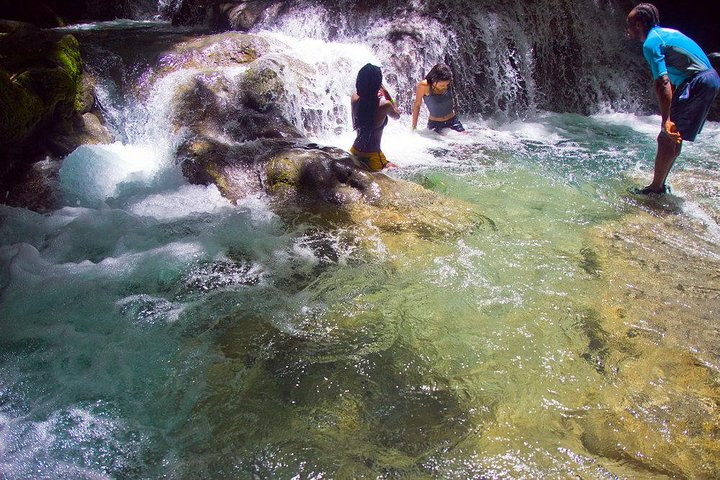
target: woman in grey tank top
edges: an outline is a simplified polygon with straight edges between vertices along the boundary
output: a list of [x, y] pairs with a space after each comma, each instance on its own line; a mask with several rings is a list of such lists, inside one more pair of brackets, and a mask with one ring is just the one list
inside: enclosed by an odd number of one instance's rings
[[441, 63], [434, 66], [422, 81], [417, 84], [416, 96], [413, 108], [412, 125], [413, 130], [416, 130], [421, 106], [424, 100], [429, 112], [429, 117], [427, 128], [438, 132], [447, 127], [459, 132], [466, 131], [455, 113], [454, 94], [452, 84], [453, 77], [450, 68], [446, 65]]

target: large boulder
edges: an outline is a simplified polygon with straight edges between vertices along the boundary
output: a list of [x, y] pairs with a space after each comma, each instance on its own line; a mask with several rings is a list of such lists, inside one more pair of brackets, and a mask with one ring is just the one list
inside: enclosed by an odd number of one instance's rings
[[0, 117], [0, 178], [5, 177], [19, 157], [31, 157], [38, 152], [38, 140], [47, 136], [48, 132], [60, 126], [69, 125], [76, 110], [81, 89], [82, 64], [77, 40], [72, 36], [39, 29], [30, 25], [16, 22], [0, 21], [0, 74], [0, 96], [3, 106]]
[[286, 7], [287, 1], [271, 0], [179, 0], [174, 3], [170, 2], [161, 7], [161, 12], [165, 17], [170, 19], [173, 25], [205, 25], [214, 31], [225, 31], [229, 30], [244, 31], [250, 30], [256, 23], [277, 17], [280, 11]]
[[473, 230], [484, 224], [492, 227], [492, 222], [481, 214], [477, 207], [458, 200], [444, 197], [415, 183], [391, 178], [385, 174], [368, 171], [354, 161], [349, 153], [337, 148], [320, 146], [301, 138], [289, 139], [262, 138], [230, 147], [225, 143], [198, 139], [185, 145], [181, 153], [183, 170], [192, 183], [215, 184], [225, 197], [236, 202], [250, 195], [269, 194], [278, 215], [295, 222], [299, 217], [311, 223], [320, 218], [335, 225], [355, 230], [358, 238], [380, 238], [389, 249], [394, 246], [406, 248], [410, 242], [453, 237]]
[[[54, 183], [53, 176], [57, 168], [44, 164], [30, 165], [47, 157], [60, 159], [83, 143], [108, 143], [113, 141], [97, 114], [92, 79], [83, 70], [78, 41], [71, 35], [40, 29], [30, 24], [0, 20], [0, 104], [0, 178], [6, 203], [38, 209], [51, 208], [51, 203], [44, 202], [56, 197], [52, 194], [32, 195], [33, 191], [50, 192]], [[42, 184], [47, 187], [27, 189], [26, 184], [37, 185]]]
[[[408, 236], [418, 238], [441, 238], [466, 232], [487, 220], [474, 208], [462, 202], [442, 197], [416, 184], [367, 171], [343, 150], [317, 145], [304, 138], [303, 131], [310, 131], [318, 113], [312, 109], [324, 99], [315, 97], [313, 85], [322, 76], [316, 67], [286, 54], [287, 45], [251, 35], [228, 33], [204, 37], [177, 45], [162, 60], [154, 82], [174, 91], [168, 116], [171, 128], [183, 137], [177, 156], [184, 174], [192, 183], [215, 184], [224, 196], [235, 203], [249, 195], [269, 194], [279, 214], [284, 216], [313, 215], [358, 229], [375, 228], [388, 237], [386, 244], [406, 242]], [[340, 93], [335, 92], [334, 105], [343, 105]], [[372, 237], [371, 232], [362, 232], [358, 237]], [[331, 95], [323, 90], [324, 97]]]

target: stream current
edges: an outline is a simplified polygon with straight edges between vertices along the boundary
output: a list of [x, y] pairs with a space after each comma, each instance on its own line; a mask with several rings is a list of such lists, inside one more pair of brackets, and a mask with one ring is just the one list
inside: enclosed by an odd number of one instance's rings
[[[717, 184], [720, 125], [709, 122], [697, 142], [686, 145], [670, 180], [674, 194], [649, 198], [628, 194], [629, 187], [646, 184], [651, 175], [659, 117], [614, 112], [589, 116], [540, 112], [517, 121], [463, 116], [468, 134], [410, 133], [408, 115], [386, 127], [382, 145], [387, 157], [401, 167], [387, 174], [477, 206], [491, 222], [457, 238], [373, 239], [371, 249], [349, 229], [329, 221], [281, 220], [263, 194], [231, 204], [212, 186], [188, 185], [172, 160], [174, 138], [162, 137], [162, 87], [141, 108], [113, 99], [117, 144], [81, 147], [67, 158], [59, 175], [66, 205], [48, 215], [2, 206], [0, 214], [0, 478], [712, 478], [720, 475], [720, 328], [720, 190]], [[353, 132], [335, 127], [305, 132], [319, 143], [349, 148]], [[374, 58], [359, 46], [328, 45], [328, 50], [352, 48], [359, 65]], [[353, 91], [352, 79], [345, 78], [341, 90]], [[148, 123], [148, 110], [159, 118]]]

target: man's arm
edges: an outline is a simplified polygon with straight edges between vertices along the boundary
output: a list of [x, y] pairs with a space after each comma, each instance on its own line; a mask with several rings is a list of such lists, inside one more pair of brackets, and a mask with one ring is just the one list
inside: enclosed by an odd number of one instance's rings
[[682, 139], [675, 125], [670, 118], [672, 98], [673, 95], [672, 86], [667, 75], [662, 75], [655, 80], [655, 92], [659, 102], [661, 117], [661, 130], [666, 134], [674, 141], [678, 144]]

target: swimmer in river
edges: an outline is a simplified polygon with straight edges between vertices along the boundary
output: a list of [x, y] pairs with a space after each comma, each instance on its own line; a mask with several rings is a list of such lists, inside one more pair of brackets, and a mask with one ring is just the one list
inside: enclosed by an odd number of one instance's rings
[[448, 128], [460, 132], [466, 131], [458, 118], [455, 109], [455, 101], [453, 87], [453, 73], [446, 64], [440, 63], [434, 66], [426, 76], [417, 86], [412, 118], [412, 129], [416, 131], [421, 105], [424, 100], [429, 112], [429, 117], [427, 128], [439, 133], [444, 129]]
[[358, 71], [356, 82], [356, 93], [352, 95], [351, 102], [353, 129], [357, 131], [357, 135], [350, 152], [363, 166], [372, 171], [379, 171], [383, 169], [398, 167], [393, 163], [388, 161], [381, 150], [381, 141], [384, 128], [388, 122], [388, 116], [397, 120], [400, 116], [398, 108], [388, 91], [382, 84], [382, 73], [380, 67], [368, 63]]

